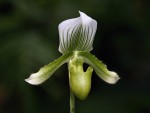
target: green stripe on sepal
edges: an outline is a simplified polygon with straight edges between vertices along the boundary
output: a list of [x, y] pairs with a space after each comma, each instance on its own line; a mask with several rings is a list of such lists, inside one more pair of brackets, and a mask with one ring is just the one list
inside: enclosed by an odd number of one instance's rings
[[84, 13], [79, 11], [80, 15], [80, 17], [66, 20], [60, 23], [58, 27], [59, 33], [59, 37], [60, 42], [59, 47], [59, 51], [63, 54], [64, 54], [71, 51], [81, 51], [90, 52], [93, 48], [93, 42], [97, 27], [97, 23], [96, 20], [93, 19]]
[[67, 53], [63, 55], [54, 61], [43, 67], [36, 73], [31, 74], [29, 78], [25, 79], [25, 81], [33, 85], [37, 85], [42, 83], [48, 79], [50, 77], [51, 77], [52, 74], [62, 65], [70, 60], [73, 56], [73, 52], [68, 52], [70, 53]]
[[85, 52], [78, 52], [78, 56], [84, 57], [83, 58], [85, 63], [89, 64], [90, 65], [93, 67], [96, 73], [100, 78], [106, 82], [112, 84], [114, 84], [120, 79], [116, 72], [110, 71], [108, 70], [106, 65], [104, 64], [93, 55], [89, 53]]

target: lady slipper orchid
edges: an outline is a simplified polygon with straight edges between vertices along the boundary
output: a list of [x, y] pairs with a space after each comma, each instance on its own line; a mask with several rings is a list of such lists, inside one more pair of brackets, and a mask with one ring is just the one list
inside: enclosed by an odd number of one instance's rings
[[[59, 30], [59, 38], [60, 42], [59, 46], [59, 50], [63, 55], [51, 63], [47, 65], [42, 68], [36, 73], [31, 74], [31, 76], [24, 80], [27, 82], [34, 85], [37, 85], [42, 83], [50, 77], [59, 67], [65, 63], [68, 63], [69, 75], [69, 82], [71, 90], [76, 96], [77, 97], [82, 100], [86, 98], [88, 95], [90, 91], [91, 87], [91, 78], [93, 70], [94, 70], [99, 77], [106, 82], [111, 84], [115, 84], [119, 79], [119, 77], [116, 72], [110, 71], [108, 70], [105, 64], [98, 60], [95, 56], [90, 53], [89, 53], [92, 49], [93, 42], [97, 27], [97, 23], [95, 20], [88, 16], [84, 13], [79, 11], [80, 15], [80, 17], [66, 20], [59, 24], [58, 28]], [[83, 63], [90, 65], [86, 71], [84, 73], [83, 67]]]

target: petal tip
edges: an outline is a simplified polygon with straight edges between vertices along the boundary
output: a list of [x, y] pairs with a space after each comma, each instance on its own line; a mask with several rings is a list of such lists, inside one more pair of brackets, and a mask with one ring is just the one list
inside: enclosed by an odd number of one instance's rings
[[40, 83], [38, 83], [33, 79], [29, 77], [30, 78], [25, 79], [25, 83], [26, 82], [32, 85], [38, 85]]
[[81, 17], [82, 18], [87, 19], [91, 19], [91, 17], [90, 17], [83, 12], [79, 11], [79, 13]]
[[31, 83], [29, 78], [28, 78], [24, 80], [26, 81], [24, 82], [30, 83], [28, 84], [33, 84]]
[[107, 78], [107, 82], [111, 84], [115, 84], [120, 78], [116, 72], [110, 71], [110, 73], [108, 73], [112, 76], [111, 77]]
[[93, 19], [87, 15], [83, 12], [79, 11], [80, 16], [83, 21], [81, 22], [83, 23], [87, 23], [91, 22], [96, 25], [97, 25], [97, 21]]
[[81, 11], [79, 11], [80, 16], [81, 15], [84, 14], [86, 14]]
[[25, 79], [26, 82], [33, 85], [38, 85], [44, 82], [40, 77], [39, 79], [39, 75], [42, 73], [35, 73], [31, 74], [29, 78]]

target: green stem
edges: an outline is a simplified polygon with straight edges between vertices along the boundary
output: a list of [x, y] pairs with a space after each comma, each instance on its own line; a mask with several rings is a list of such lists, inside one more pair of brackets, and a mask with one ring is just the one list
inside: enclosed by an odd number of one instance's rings
[[70, 113], [75, 113], [75, 97], [72, 91], [71, 90], [70, 88]]
[[[70, 113], [75, 113], [75, 98], [74, 94], [70, 88]], [[69, 83], [70, 81], [70, 66], [68, 62], [68, 66], [69, 76]]]

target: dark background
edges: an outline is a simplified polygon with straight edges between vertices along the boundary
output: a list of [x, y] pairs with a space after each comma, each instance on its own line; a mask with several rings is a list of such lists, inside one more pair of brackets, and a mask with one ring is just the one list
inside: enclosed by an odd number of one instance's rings
[[29, 77], [30, 74], [39, 70], [39, 68], [47, 64], [62, 55], [58, 51], [59, 42], [58, 29], [58, 24], [67, 19], [78, 17], [79, 15], [78, 10], [82, 11], [93, 18], [98, 21], [98, 27], [94, 42], [94, 49], [90, 52], [94, 54], [105, 63], [106, 63], [109, 69], [117, 72], [121, 78], [118, 83], [114, 85], [110, 85], [104, 82], [94, 73], [92, 77], [92, 88], [88, 98], [84, 101], [76, 100], [76, 113], [150, 113], [150, 0], [0, 0], [0, 113], [69, 113], [69, 91], [68, 78], [67, 65], [63, 65], [60, 69], [55, 72], [51, 78], [39, 86], [33, 86], [25, 82], [24, 79]]

